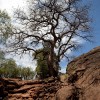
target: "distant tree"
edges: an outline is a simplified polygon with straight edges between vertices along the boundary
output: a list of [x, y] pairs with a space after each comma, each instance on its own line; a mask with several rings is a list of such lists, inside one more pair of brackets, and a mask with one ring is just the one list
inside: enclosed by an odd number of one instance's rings
[[13, 59], [6, 59], [5, 57], [5, 53], [2, 51], [0, 51], [0, 76], [7, 77], [15, 77], [19, 74], [18, 73], [17, 65]]
[[3, 51], [0, 51], [0, 77], [13, 78], [22, 77], [20, 78], [27, 79], [33, 79], [34, 75], [34, 71], [29, 67], [24, 67], [26, 68], [17, 65], [15, 61], [12, 59], [7, 59], [6, 60], [5, 55]]
[[27, 67], [21, 67], [17, 66], [14, 60], [11, 59], [2, 64], [2, 66], [0, 68], [0, 75], [1, 77], [10, 78], [14, 78], [21, 77], [19, 78], [30, 80], [28, 79], [33, 79], [34, 75], [34, 72], [31, 68]]
[[17, 76], [18, 76], [18, 72], [16, 66], [17, 68], [17, 66], [14, 60], [12, 59], [7, 60], [5, 63], [3, 63], [0, 69], [2, 73], [1, 72], [1, 76], [5, 77], [9, 78], [7, 77], [13, 78]]
[[[43, 47], [48, 44], [48, 48], [50, 51], [48, 54], [48, 64], [49, 68], [50, 76], [57, 76], [57, 74], [55, 74], [54, 66], [60, 62], [63, 58], [68, 58], [67, 52], [69, 51], [67, 50], [72, 50], [76, 49], [79, 45], [79, 44], [75, 38], [77, 38], [77, 37], [85, 40], [90, 41], [89, 39], [91, 36], [92, 35], [88, 34], [90, 31], [90, 21], [91, 21], [88, 14], [89, 8], [89, 6], [85, 5], [81, 5], [81, 0], [31, 0], [29, 1], [28, 12], [26, 12], [26, 13], [20, 9], [15, 11], [15, 17], [17, 22], [18, 20], [19, 26], [17, 23], [17, 28], [13, 29], [11, 33], [10, 32], [12, 38], [8, 43], [7, 45], [10, 47], [10, 51], [20, 53], [25, 53], [28, 51], [32, 51], [36, 53], [34, 54], [38, 54], [40, 52], [35, 52], [40, 48], [38, 47]], [[57, 59], [56, 57], [56, 61], [54, 56], [56, 53]]]
[[28, 67], [25, 67], [21, 69], [21, 77], [25, 80], [33, 79], [34, 75], [34, 71], [32, 71], [32, 69]]

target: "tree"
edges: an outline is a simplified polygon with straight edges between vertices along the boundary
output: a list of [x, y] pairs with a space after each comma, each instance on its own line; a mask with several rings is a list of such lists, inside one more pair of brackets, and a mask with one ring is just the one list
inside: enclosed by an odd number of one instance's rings
[[[15, 11], [15, 15], [16, 21], [18, 21], [20, 27], [18, 27], [12, 30], [11, 36], [13, 37], [11, 41], [8, 44], [11, 49], [9, 50], [12, 51], [22, 53], [26, 53], [27, 51], [31, 51], [35, 52], [36, 56], [38, 54], [37, 50], [42, 47], [48, 46], [49, 51], [51, 51], [48, 54], [48, 65], [50, 73], [50, 76], [57, 76], [57, 74], [55, 74], [54, 66], [58, 66], [56, 65], [64, 58], [68, 58], [67, 52], [69, 51], [67, 50], [73, 50], [77, 48], [79, 44], [75, 38], [77, 38], [78, 37], [88, 41], [91, 36], [92, 35], [88, 34], [90, 31], [90, 23], [91, 21], [88, 14], [90, 14], [88, 12], [89, 6], [85, 5], [81, 5], [81, 0], [30, 0], [29, 3], [28, 9], [28, 13], [21, 10], [20, 9]], [[54, 54], [56, 54], [56, 58], [55, 60]]]
[[[46, 45], [44, 48], [40, 49], [39, 48], [36, 52], [39, 54], [34, 53], [36, 54], [33, 54], [33, 57], [34, 55], [37, 61], [37, 66], [36, 68], [37, 76], [38, 74], [41, 79], [46, 78], [50, 76], [50, 72], [49, 69], [50, 71], [48, 64], [49, 64], [48, 59], [49, 56], [48, 55], [50, 51]], [[58, 66], [55, 66], [53, 67], [55, 71], [55, 74], [58, 75], [59, 67], [60, 69], [59, 63]], [[56, 56], [56, 54], [54, 54], [54, 58], [57, 59]], [[57, 65], [56, 63], [55, 65]]]
[[42, 49], [38, 49], [40, 50], [37, 50], [37, 52], [41, 52], [36, 55], [34, 54], [32, 55], [36, 56], [37, 61], [37, 65], [36, 70], [37, 74], [41, 79], [46, 78], [49, 76], [49, 70], [48, 66], [47, 62], [48, 64], [47, 59], [48, 55], [45, 55], [46, 51], [47, 50]]
[[14, 78], [21, 77], [19, 78], [30, 80], [28, 79], [33, 79], [34, 75], [34, 72], [31, 68], [27, 67], [21, 67], [17, 66], [14, 60], [12, 59], [6, 59], [6, 62], [2, 63], [2, 65], [0, 67], [0, 77], [10, 78]]
[[6, 11], [1, 11], [0, 9], [0, 43], [1, 41], [0, 45], [1, 43], [5, 43], [5, 41], [8, 37], [8, 35], [10, 35], [12, 28], [11, 22], [11, 18], [9, 16]]
[[25, 80], [33, 79], [34, 75], [34, 71], [32, 71], [32, 69], [28, 67], [23, 67], [25, 68], [21, 68], [21, 77]]
[[6, 59], [5, 60], [4, 53], [3, 51], [0, 51], [0, 68], [3, 62], [4, 63]]
[[6, 62], [2, 63], [0, 70], [2, 72], [0, 73], [2, 77], [6, 77], [9, 78], [7, 77], [13, 78], [18, 76], [18, 73], [17, 66], [14, 60], [13, 59], [10, 59], [6, 60]]

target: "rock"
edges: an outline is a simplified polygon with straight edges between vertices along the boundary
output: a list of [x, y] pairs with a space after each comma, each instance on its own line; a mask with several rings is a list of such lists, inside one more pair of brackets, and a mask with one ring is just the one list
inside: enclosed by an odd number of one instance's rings
[[8, 96], [8, 92], [6, 90], [5, 92], [4, 80], [0, 78], [0, 100], [2, 100], [6, 97]]
[[67, 70], [67, 74], [70, 75], [74, 74], [76, 72], [81, 72], [81, 73], [85, 71], [83, 70], [86, 70], [91, 67], [91, 66], [95, 68], [96, 67], [100, 67], [100, 46], [95, 48], [94, 49], [87, 53], [80, 56], [76, 58], [68, 64]]
[[[56, 95], [57, 100], [100, 100], [100, 46], [96, 48], [95, 48], [89, 52], [80, 56], [76, 58], [68, 64], [67, 72], [66, 72], [68, 76], [68, 81], [67, 79], [68, 86], [65, 86], [63, 87], [59, 90], [58, 91]], [[74, 93], [74, 97], [73, 95]]]
[[44, 80], [23, 80], [8, 78], [10, 79], [6, 78], [0, 79], [1, 84], [0, 85], [0, 98], [1, 96], [3, 100], [4, 97], [7, 97], [7, 100], [52, 100], [52, 98], [53, 98], [60, 87], [61, 84], [60, 83], [57, 79], [58, 78], [54, 78], [50, 77], [52, 78], [48, 78]]
[[74, 87], [70, 85], [68, 86], [66, 86], [62, 88], [59, 90], [58, 91], [56, 94], [56, 100], [66, 100], [71, 97], [74, 92], [74, 88], [73, 90]]

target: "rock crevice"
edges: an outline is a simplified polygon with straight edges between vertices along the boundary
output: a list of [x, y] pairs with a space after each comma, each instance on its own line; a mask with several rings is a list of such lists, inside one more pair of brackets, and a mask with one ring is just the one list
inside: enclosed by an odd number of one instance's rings
[[[66, 82], [68, 83], [68, 86], [66, 87], [64, 87], [59, 90], [58, 91], [56, 96], [60, 99], [56, 99], [59, 100], [100, 100], [100, 46], [96, 48], [95, 48], [89, 52], [80, 56], [76, 58], [68, 64], [68, 66], [67, 70], [68, 78]], [[63, 92], [65, 92], [65, 96], [64, 97], [60, 96], [63, 95]]]

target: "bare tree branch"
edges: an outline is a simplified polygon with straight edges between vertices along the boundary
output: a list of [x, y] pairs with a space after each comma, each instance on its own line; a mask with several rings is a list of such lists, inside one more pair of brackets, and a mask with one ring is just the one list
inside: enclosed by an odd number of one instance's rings
[[[38, 54], [36, 51], [39, 49], [38, 46], [43, 47], [47, 44], [47, 48], [49, 48], [48, 60], [50, 63], [53, 68], [54, 60], [54, 52], [58, 58], [57, 57], [58, 63], [65, 57], [68, 58], [67, 54], [68, 50], [72, 49], [77, 48], [78, 45], [77, 42], [73, 41], [74, 38], [79, 37], [85, 40], [90, 41], [89, 37], [90, 38], [91, 37], [88, 33], [90, 30], [90, 21], [91, 21], [88, 14], [88, 7], [90, 7], [86, 5], [84, 6], [78, 6], [78, 4], [80, 0], [61, 0], [63, 1], [57, 0], [30, 0], [29, 5], [28, 13], [24, 13], [26, 12], [20, 10], [16, 10], [15, 15], [16, 21], [20, 22], [19, 23], [20, 28], [19, 29], [15, 28], [12, 32], [12, 36], [9, 38], [14, 38], [12, 43], [9, 43], [10, 47], [12, 47], [11, 51], [21, 51], [22, 49], [22, 53], [23, 53], [30, 50]], [[55, 51], [56, 48], [56, 53]], [[84, 34], [85, 32], [85, 36]]]

